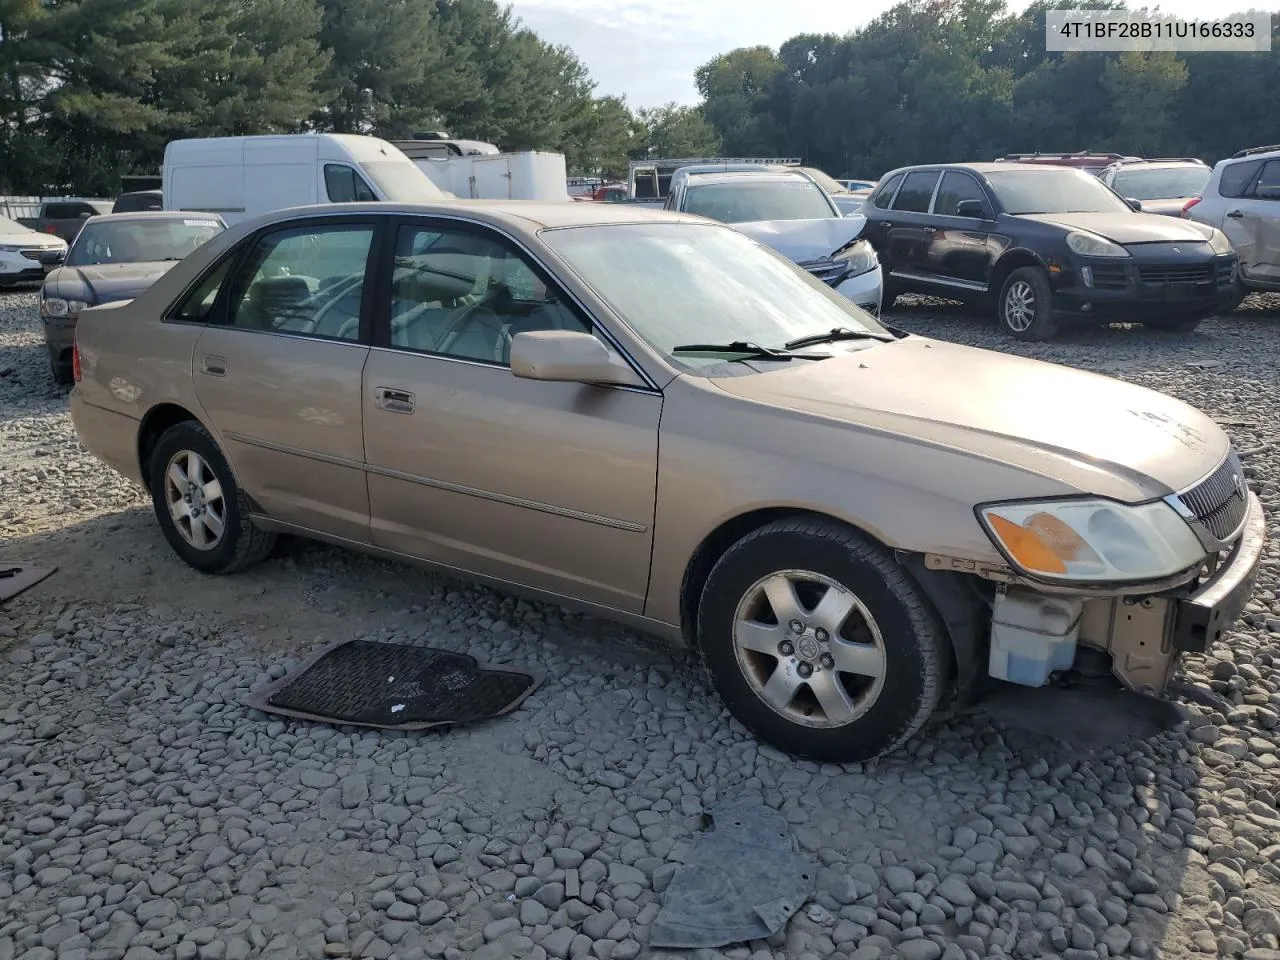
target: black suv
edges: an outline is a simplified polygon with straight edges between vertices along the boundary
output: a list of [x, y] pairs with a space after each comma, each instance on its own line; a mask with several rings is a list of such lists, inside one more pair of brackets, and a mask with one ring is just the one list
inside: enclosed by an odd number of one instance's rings
[[1231, 308], [1238, 260], [1223, 232], [1205, 225], [1142, 213], [1092, 176], [1073, 169], [1011, 163], [917, 165], [884, 174], [865, 209], [866, 236], [877, 251], [885, 273], [884, 307], [888, 308], [899, 293], [916, 292], [991, 304], [1005, 330], [1021, 340], [1049, 340], [1061, 321], [1138, 322], [1158, 330], [1191, 331], [1203, 319]]

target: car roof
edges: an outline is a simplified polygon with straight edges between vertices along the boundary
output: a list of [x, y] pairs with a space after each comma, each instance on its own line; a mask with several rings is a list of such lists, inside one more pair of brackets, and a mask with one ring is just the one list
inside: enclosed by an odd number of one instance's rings
[[970, 163], [955, 163], [921, 164], [898, 168], [885, 174], [882, 180], [899, 173], [942, 170], [959, 170], [982, 174], [1021, 171], [1032, 172], [1042, 175], [1057, 171], [1077, 169], [1073, 167], [1013, 162], [972, 162]]
[[215, 213], [209, 213], [186, 211], [159, 211], [151, 210], [103, 214], [88, 218], [87, 223], [117, 222], [132, 221], [176, 221], [193, 220], [222, 222], [221, 217]]
[[1208, 170], [1208, 166], [1198, 159], [1188, 158], [1184, 159], [1176, 158], [1164, 159], [1141, 160], [1118, 162], [1109, 166], [1118, 172], [1130, 169], [1165, 169], [1185, 167], [1196, 167]]
[[816, 184], [810, 177], [798, 171], [771, 170], [769, 171], [736, 171], [713, 173], [689, 174], [688, 179], [689, 185], [696, 183], [702, 185], [747, 181], [762, 182], [789, 182], [799, 179]]

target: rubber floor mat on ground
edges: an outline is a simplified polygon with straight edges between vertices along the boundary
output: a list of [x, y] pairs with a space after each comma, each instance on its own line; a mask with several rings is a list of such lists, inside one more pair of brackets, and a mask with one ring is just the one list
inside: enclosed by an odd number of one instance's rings
[[0, 560], [0, 602], [10, 599], [53, 574], [57, 568], [51, 565], [40, 565], [24, 562]]
[[360, 640], [340, 642], [325, 649], [292, 672], [250, 695], [248, 705], [267, 713], [328, 723], [410, 731], [425, 730], [438, 726], [474, 722], [500, 716], [516, 708], [536, 688], [542, 677], [527, 672], [482, 666], [468, 655], [428, 647]]

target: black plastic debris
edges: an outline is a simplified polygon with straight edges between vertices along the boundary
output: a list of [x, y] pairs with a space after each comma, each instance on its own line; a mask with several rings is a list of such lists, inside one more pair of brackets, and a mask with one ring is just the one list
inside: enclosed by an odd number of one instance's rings
[[40, 565], [24, 562], [11, 562], [0, 560], [0, 602], [10, 599], [53, 574], [57, 568], [52, 565]]
[[429, 647], [361, 640], [345, 641], [325, 649], [293, 672], [251, 695], [249, 705], [264, 712], [320, 722], [402, 730], [423, 730], [438, 726], [475, 722], [499, 716], [513, 710], [536, 688], [541, 678], [526, 672], [482, 666], [471, 656]]
[[684, 864], [678, 868], [664, 894], [662, 907], [651, 927], [650, 946], [657, 948], [711, 948], [765, 938], [782, 929], [813, 892], [817, 869], [798, 853], [798, 846], [785, 817], [756, 800], [738, 800], [719, 803], [707, 812], [715, 827], [693, 842]]

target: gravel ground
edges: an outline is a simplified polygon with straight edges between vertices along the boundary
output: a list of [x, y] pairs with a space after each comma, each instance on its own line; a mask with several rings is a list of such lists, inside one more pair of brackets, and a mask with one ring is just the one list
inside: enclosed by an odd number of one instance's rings
[[[704, 804], [754, 794], [785, 813], [800, 843], [821, 866], [814, 898], [777, 938], [696, 958], [874, 958], [1189, 956], [1280, 958], [1280, 600], [1280, 532], [1273, 523], [1267, 561], [1245, 622], [1208, 658], [1191, 658], [1187, 673], [1230, 701], [1217, 709], [1190, 703], [1184, 728], [1096, 753], [1046, 741], [973, 712], [932, 726], [900, 753], [873, 764], [840, 767], [793, 761], [757, 744], [727, 716], [686, 656], [607, 624], [350, 553], [304, 544], [237, 578], [200, 578], [169, 554], [141, 492], [100, 466], [79, 447], [43, 351], [31, 292], [0, 294], [0, 555], [59, 563], [56, 576], [1, 608], [0, 614], [0, 960], [110, 960], [362, 957], [532, 958], [657, 956], [645, 944], [664, 886], [700, 827]], [[955, 304], [905, 299], [891, 319], [914, 331], [1087, 367], [1173, 393], [1209, 411], [1232, 433], [1273, 518], [1280, 507], [1276, 372], [1280, 367], [1280, 302], [1253, 298], [1237, 313], [1184, 336], [1116, 328], [1071, 334], [1051, 344], [1016, 346]], [[247, 693], [324, 643], [357, 636], [431, 642], [491, 661], [545, 669], [548, 680], [516, 713], [492, 723], [441, 734], [401, 736], [274, 721], [239, 705]]]

